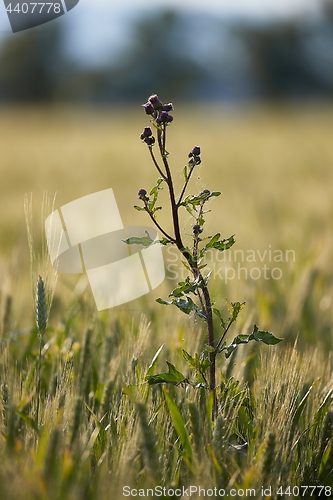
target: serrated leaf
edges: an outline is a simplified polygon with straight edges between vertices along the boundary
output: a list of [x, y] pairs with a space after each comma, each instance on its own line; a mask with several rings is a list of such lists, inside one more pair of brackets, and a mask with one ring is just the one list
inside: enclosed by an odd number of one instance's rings
[[193, 301], [190, 297], [186, 297], [186, 299], [184, 299], [180, 298], [173, 301], [173, 302], [180, 310], [186, 314], [190, 314], [191, 312], [196, 310], [198, 307]]
[[214, 245], [218, 242], [221, 235], [219, 234], [221, 233], [218, 233], [214, 235], [206, 246], [206, 249], [210, 248], [214, 248]]
[[229, 358], [235, 349], [241, 344], [246, 344], [250, 341], [253, 340], [264, 343], [268, 345], [275, 345], [283, 340], [275, 337], [272, 333], [263, 331], [259, 331], [257, 326], [254, 324], [254, 331], [249, 335], [241, 334], [234, 338], [233, 342], [228, 346], [224, 346], [219, 349], [219, 352], [226, 351], [226, 357]]
[[199, 286], [197, 282], [192, 282], [188, 276], [184, 282], [179, 282], [178, 284], [179, 286], [172, 291], [169, 296], [180, 297], [189, 293], [195, 293], [195, 292]]
[[145, 231], [146, 236], [140, 237], [130, 237], [124, 240], [122, 240], [123, 242], [129, 245], [141, 245], [146, 248], [156, 243], [156, 241], [152, 239], [147, 231]]
[[182, 354], [184, 358], [187, 362], [190, 367], [196, 370], [198, 369], [198, 360], [192, 357], [187, 351], [183, 350], [182, 349]]
[[244, 307], [245, 306], [245, 302], [239, 303], [241, 302], [234, 302], [236, 303], [231, 303], [232, 309], [232, 315], [231, 320], [235, 322], [240, 312]]
[[219, 240], [220, 236], [220, 233], [217, 233], [217, 234], [213, 236], [209, 243], [205, 246], [205, 249], [212, 248], [216, 249], [220, 251], [228, 250], [229, 249], [234, 245], [235, 241], [234, 235], [233, 235], [228, 238], [221, 240]]
[[169, 383], [173, 385], [178, 385], [183, 382], [188, 382], [184, 375], [175, 368], [175, 366], [167, 361], [168, 369], [168, 373], [162, 373], [155, 375], [147, 375], [145, 379], [149, 385], [153, 385], [163, 383]]
[[254, 325], [254, 328], [251, 337], [250, 341], [252, 338], [257, 341], [260, 341], [268, 345], [275, 345], [282, 341], [283, 339], [278, 338], [274, 336], [271, 332], [265, 331], [259, 331], [257, 325]]
[[221, 313], [218, 309], [214, 308], [213, 307], [213, 311], [215, 315], [217, 315], [220, 321], [220, 324], [223, 329], [227, 328], [226, 327], [226, 325]]
[[225, 346], [220, 349], [220, 353], [221, 352], [225, 350], [226, 352], [225, 354], [226, 358], [229, 358], [235, 349], [241, 344], [246, 344], [251, 340], [250, 335], [248, 335], [240, 334], [234, 338], [232, 342], [229, 346]]

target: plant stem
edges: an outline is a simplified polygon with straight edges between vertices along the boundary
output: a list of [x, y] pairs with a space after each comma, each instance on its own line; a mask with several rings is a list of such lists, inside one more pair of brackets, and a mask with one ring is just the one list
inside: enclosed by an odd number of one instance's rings
[[146, 210], [149, 215], [151, 219], [155, 225], [164, 236], [172, 242], [175, 243], [174, 237], [173, 239], [168, 233], [166, 233], [156, 220], [149, 210], [148, 207], [147, 202], [145, 202]]
[[182, 190], [177, 203], [177, 208], [179, 207], [181, 203], [186, 190], [186, 189], [191, 177], [194, 170], [194, 166], [192, 166], [188, 174]]
[[[172, 177], [167, 157], [166, 148], [166, 125], [164, 124], [162, 129], [158, 129], [157, 135], [159, 148], [162, 160], [165, 168], [172, 212], [173, 224], [175, 236], [175, 243], [177, 247], [187, 261], [191, 268], [194, 277], [198, 277], [202, 285], [202, 289], [205, 305], [208, 334], [208, 346], [215, 348], [214, 330], [211, 299], [208, 288], [201, 273], [191, 257], [190, 252], [184, 248], [180, 231], [179, 216], [178, 212], [179, 206], [176, 202]], [[216, 351], [209, 353], [209, 359], [211, 363], [209, 370], [209, 386], [214, 396], [213, 411], [212, 417], [214, 419], [217, 413], [216, 384]], [[181, 196], [183, 196], [185, 192], [183, 189]], [[187, 183], [185, 187], [186, 190]]]
[[175, 235], [175, 239], [177, 246], [180, 250], [185, 249], [182, 242], [179, 223], [178, 208], [176, 203], [173, 182], [171, 173], [166, 155], [165, 145], [166, 143], [166, 125], [164, 125], [163, 129], [158, 129], [157, 135], [160, 152], [165, 169], [166, 173], [167, 181], [168, 186], [172, 212], [173, 223]]
[[153, 162], [157, 170], [161, 176], [165, 181], [167, 181], [167, 177], [165, 175], [162, 171], [157, 161], [153, 152], [152, 147], [149, 147], [150, 154]]
[[42, 352], [43, 342], [43, 338], [41, 334], [39, 334], [39, 357], [38, 361], [37, 378], [37, 398], [36, 419], [36, 424], [38, 429], [39, 416], [40, 402], [41, 397], [40, 393], [41, 389], [41, 362]]

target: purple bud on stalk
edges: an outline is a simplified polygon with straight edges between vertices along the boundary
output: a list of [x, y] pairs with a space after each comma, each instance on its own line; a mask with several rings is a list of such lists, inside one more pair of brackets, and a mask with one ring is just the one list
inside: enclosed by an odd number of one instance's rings
[[203, 230], [201, 228], [199, 224], [195, 224], [193, 227], [193, 233], [194, 235], [198, 235], [198, 234], [202, 233]]
[[191, 151], [188, 156], [191, 157], [195, 156], [199, 156], [201, 154], [201, 150], [199, 146], [194, 146], [192, 150]]
[[150, 127], [149, 126], [144, 128], [143, 132], [140, 137], [143, 141], [144, 139], [152, 136], [152, 131]]
[[167, 111], [162, 111], [160, 115], [156, 120], [156, 123], [160, 124], [161, 123], [171, 123], [173, 121], [173, 117], [170, 115], [169, 115]]
[[170, 111], [174, 110], [173, 104], [171, 103], [167, 103], [169, 104], [164, 104], [162, 108], [162, 111], [170, 112]]
[[210, 197], [211, 191], [209, 189], [205, 189], [199, 193], [199, 196], [203, 196], [204, 195], [208, 197], [209, 195]]
[[201, 164], [201, 158], [198, 156], [192, 156], [189, 161], [188, 164], [192, 166], [195, 166]]
[[153, 103], [148, 102], [142, 105], [144, 108], [146, 114], [148, 115], [152, 115], [154, 112], [154, 108], [152, 104]]
[[147, 191], [145, 189], [141, 188], [138, 192], [138, 197], [141, 199], [145, 198], [147, 193]]
[[154, 145], [155, 141], [155, 137], [151, 136], [153, 137], [148, 137], [144, 138], [144, 142], [149, 146], [150, 146]]
[[162, 102], [159, 99], [157, 95], [158, 94], [153, 94], [148, 98], [148, 102], [152, 105], [154, 110], [162, 110], [163, 106]]

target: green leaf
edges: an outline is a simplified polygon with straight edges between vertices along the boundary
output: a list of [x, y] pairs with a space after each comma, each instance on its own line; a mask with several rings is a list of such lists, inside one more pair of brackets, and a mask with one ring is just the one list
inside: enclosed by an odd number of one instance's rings
[[275, 337], [271, 332], [265, 331], [259, 331], [257, 325], [254, 325], [253, 331], [251, 335], [250, 336], [250, 340], [252, 340], [252, 338], [257, 341], [260, 341], [268, 345], [275, 345], [282, 341], [283, 339]]
[[207, 358], [200, 363], [200, 371], [201, 373], [205, 373], [208, 368], [212, 365], [212, 362]]
[[228, 303], [230, 302], [226, 301], [226, 304], [231, 316], [230, 319], [230, 321], [235, 322], [240, 312], [244, 307], [245, 306], [245, 302], [239, 303], [241, 302], [234, 302]]
[[169, 244], [172, 244], [173, 243], [170, 239], [166, 238], [162, 238], [162, 239], [157, 241], [156, 243], [160, 243], [161, 245], [165, 246]]
[[291, 435], [295, 429], [295, 428], [299, 421], [304, 409], [311, 392], [313, 388], [318, 382], [321, 378], [319, 376], [313, 383], [308, 390], [304, 396], [299, 404], [293, 417], [292, 423], [291, 426]]
[[211, 346], [207, 345], [205, 345], [205, 348], [204, 348], [206, 352], [211, 353], [215, 352], [215, 348]]
[[152, 239], [147, 231], [145, 231], [146, 235], [147, 236], [139, 237], [130, 237], [122, 241], [129, 245], [133, 245], [135, 244], [144, 246], [146, 248], [156, 243], [156, 241]]
[[169, 302], [161, 298], [157, 298], [156, 301], [157, 302], [160, 304], [165, 305], [172, 305], [172, 302]]
[[24, 413], [24, 412], [17, 410], [16, 412], [25, 423], [31, 428], [38, 433], [39, 430], [36, 422], [34, 419]]
[[153, 375], [157, 362], [159, 356], [165, 344], [162, 344], [155, 354], [148, 368], [146, 376], [148, 376]]
[[182, 349], [182, 354], [184, 358], [187, 362], [191, 369], [198, 370], [198, 360], [192, 357], [187, 351], [183, 350]]
[[144, 211], [147, 209], [144, 207], [140, 207], [135, 205], [134, 208], [135, 209], [138, 211]]
[[220, 349], [220, 353], [221, 352], [225, 350], [226, 352], [225, 354], [226, 358], [229, 358], [236, 348], [241, 344], [246, 344], [251, 340], [249, 335], [245, 335], [243, 334], [236, 336], [232, 342], [229, 346], [225, 346]]
[[179, 286], [172, 291], [169, 296], [172, 297], [180, 297], [189, 293], [195, 293], [195, 292], [199, 287], [199, 285], [197, 281], [191, 281], [189, 277], [187, 277], [185, 281], [181, 282], [178, 283]]
[[223, 329], [227, 328], [226, 327], [226, 325], [221, 313], [218, 309], [214, 308], [213, 307], [213, 311], [215, 315], [217, 315], [220, 321], [220, 324]]
[[228, 238], [221, 240], [219, 240], [220, 236], [220, 233], [218, 233], [212, 237], [210, 241], [204, 248], [205, 250], [211, 248], [218, 249], [216, 250], [222, 251], [227, 250], [233, 246], [235, 242], [235, 240], [234, 235], [233, 235]]
[[183, 458], [187, 465], [191, 468], [192, 466], [193, 454], [191, 445], [188, 433], [181, 415], [179, 410], [176, 404], [172, 398], [168, 390], [165, 388], [164, 393], [165, 397], [170, 416], [172, 420], [174, 428], [177, 434], [182, 445], [183, 451]]
[[186, 314], [190, 314], [193, 311], [197, 311], [198, 307], [189, 296], [184, 299], [180, 298], [175, 299], [172, 303], [177, 306], [180, 310]]
[[145, 379], [149, 385], [153, 385], [163, 383], [169, 383], [173, 385], [178, 385], [181, 383], [188, 383], [188, 381], [183, 374], [176, 369], [175, 366], [167, 361], [168, 369], [168, 373], [162, 373], [155, 375], [147, 375]]
[[282, 339], [276, 338], [272, 333], [264, 331], [259, 331], [257, 325], [254, 325], [253, 332], [249, 335], [242, 334], [235, 337], [231, 344], [228, 346], [224, 346], [218, 350], [219, 352], [226, 351], [225, 358], [229, 358], [235, 349], [241, 344], [246, 344], [250, 341], [253, 340], [264, 343], [268, 345], [274, 345], [282, 341]]
[[212, 237], [210, 241], [206, 246], [207, 250], [209, 248], [213, 248], [215, 244], [219, 241], [220, 235], [221, 237], [220, 233], [215, 234], [213, 237]]
[[158, 191], [162, 189], [160, 186], [164, 181], [164, 179], [162, 178], [158, 178], [157, 183], [151, 190], [149, 194], [150, 194], [150, 196], [158, 194]]

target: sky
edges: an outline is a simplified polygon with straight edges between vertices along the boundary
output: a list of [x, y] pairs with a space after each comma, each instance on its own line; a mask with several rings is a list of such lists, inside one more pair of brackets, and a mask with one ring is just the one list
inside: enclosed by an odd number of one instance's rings
[[[320, 7], [326, 0], [171, 0], [122, 0], [118, 1], [106, 0], [80, 0], [77, 6], [65, 16], [60, 19], [67, 27], [68, 38], [64, 42], [67, 46], [68, 53], [81, 63], [87, 62], [99, 66], [106, 59], [110, 60], [126, 42], [126, 31], [132, 19], [149, 11], [153, 8], [156, 12], [157, 8], [180, 8], [209, 14], [213, 14], [226, 18], [256, 19], [260, 21], [275, 20], [292, 16], [305, 19], [312, 19], [319, 15]], [[18, 36], [12, 34], [3, 2], [0, 0], [0, 42], [8, 36]]]

